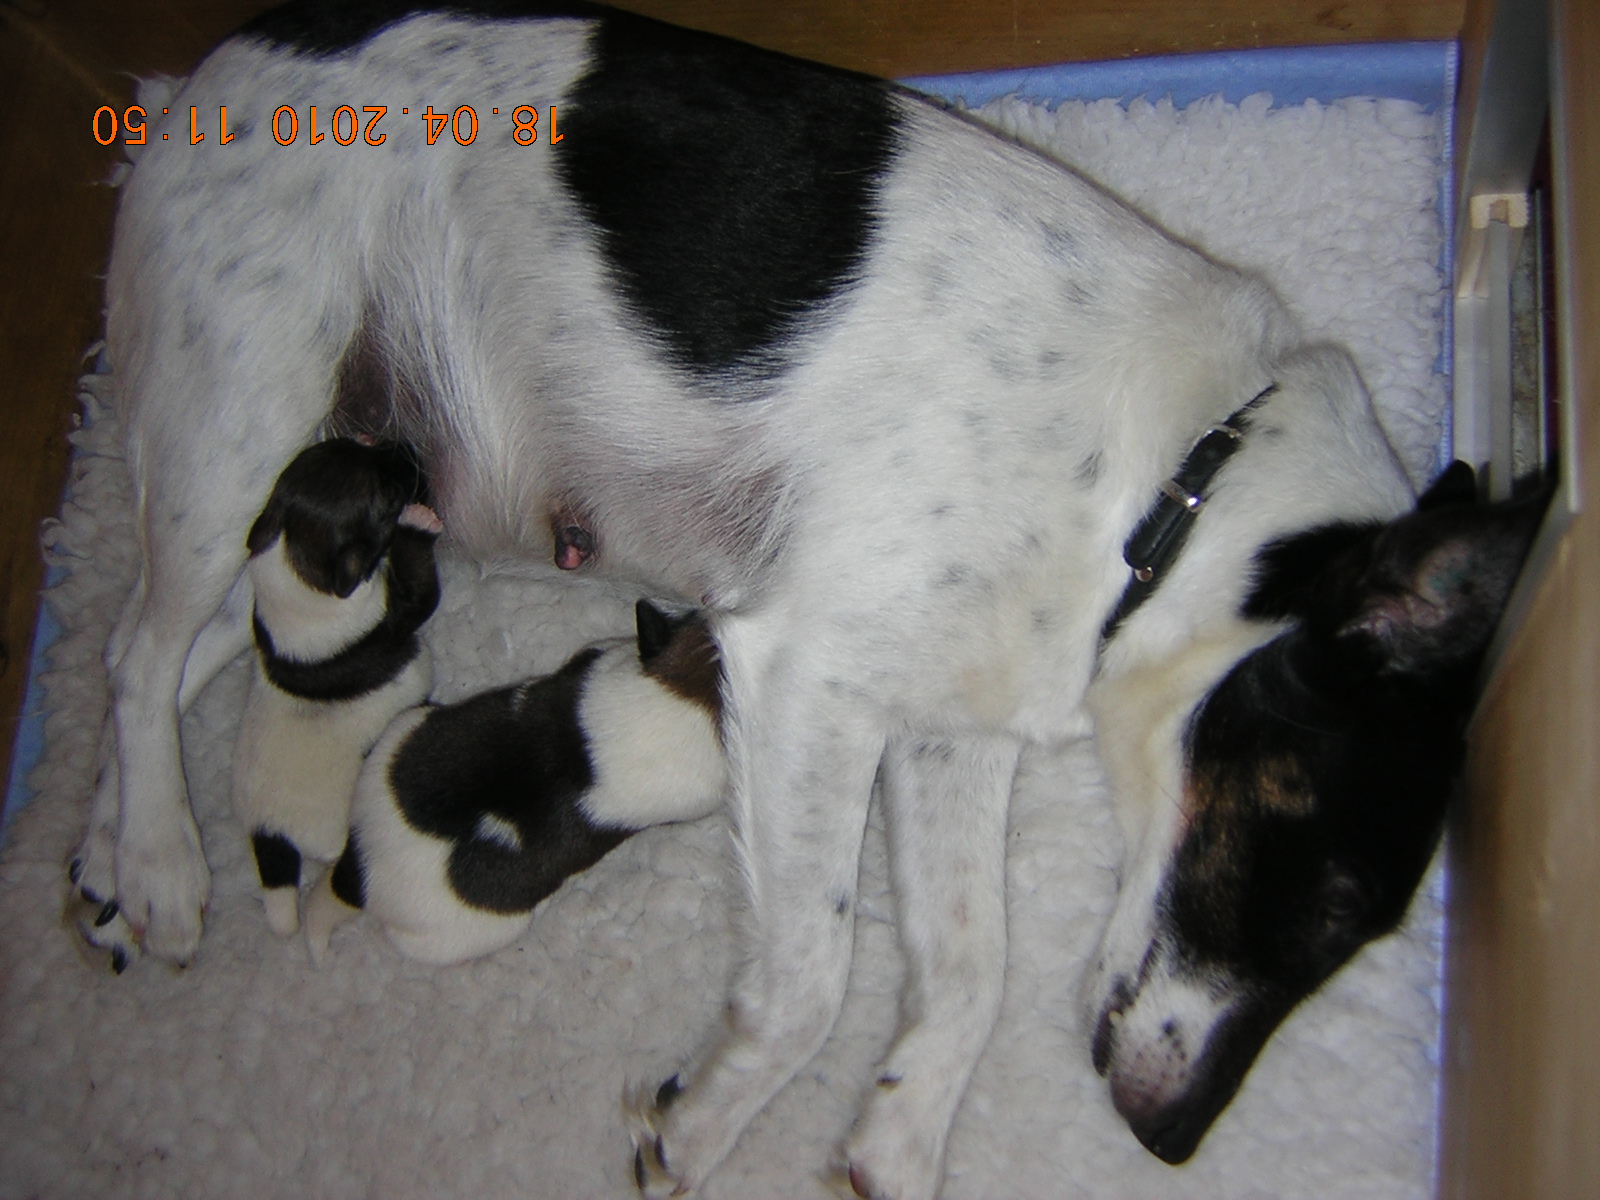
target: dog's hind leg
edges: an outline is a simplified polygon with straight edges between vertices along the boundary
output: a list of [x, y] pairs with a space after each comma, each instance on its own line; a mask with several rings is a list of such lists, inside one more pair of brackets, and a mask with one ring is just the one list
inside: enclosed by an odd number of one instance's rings
[[[223, 611], [246, 560], [245, 536], [282, 468], [313, 436], [333, 404], [339, 359], [354, 334], [361, 299], [329, 284], [336, 265], [312, 252], [239, 265], [235, 246], [173, 236], [154, 247], [141, 241], [177, 218], [140, 211], [150, 199], [129, 192], [119, 226], [119, 247], [108, 284], [108, 343], [127, 422], [126, 438], [141, 555], [140, 578], [107, 647], [107, 662], [116, 739], [116, 778], [105, 772], [96, 817], [103, 821], [111, 786], [120, 791], [114, 864], [116, 913], [145, 952], [175, 963], [187, 963], [196, 951], [210, 877], [187, 796], [179, 743], [180, 691], [187, 700], [237, 645], [237, 612]], [[105, 882], [102, 839], [91, 835], [82, 869], [98, 890]]]
[[869, 1200], [932, 1200], [940, 1185], [946, 1137], [966, 1085], [995, 1024], [1001, 1002], [1006, 953], [1005, 859], [1007, 814], [1020, 747], [1016, 740], [996, 737], [959, 740], [905, 738], [889, 746], [881, 777], [888, 826], [891, 873], [900, 937], [909, 964], [900, 1037], [877, 1071], [874, 1088], [847, 1143], [845, 1168], [850, 1189]]
[[824, 682], [770, 669], [758, 685], [742, 669], [739, 640], [719, 630], [731, 700], [729, 746], [734, 789], [732, 798], [748, 891], [747, 958], [734, 985], [722, 1038], [697, 1068], [630, 1099], [636, 1181], [647, 1197], [681, 1195], [697, 1188], [724, 1157], [751, 1118], [819, 1049], [831, 1030], [843, 1000], [852, 950], [859, 855], [873, 779], [883, 747], [881, 718]]

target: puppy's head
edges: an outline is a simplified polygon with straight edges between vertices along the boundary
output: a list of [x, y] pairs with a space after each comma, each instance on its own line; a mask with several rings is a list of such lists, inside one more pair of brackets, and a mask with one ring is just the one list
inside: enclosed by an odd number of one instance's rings
[[350, 439], [338, 438], [318, 443], [301, 452], [280, 475], [266, 505], [249, 532], [246, 545], [252, 558], [266, 550], [280, 537], [284, 538], [286, 555], [296, 574], [311, 589], [346, 599], [373, 572], [390, 546], [399, 517], [408, 504], [425, 500], [425, 486], [419, 466], [408, 448], [390, 442], [367, 446]]
[[[1276, 542], [1258, 555], [1258, 577], [1242, 616], [1283, 625], [1277, 636], [1244, 654], [1177, 714], [1133, 732], [1146, 763], [1170, 757], [1169, 785], [1145, 796], [1147, 819], [1130, 850], [1118, 905], [1085, 987], [1094, 1065], [1108, 1079], [1114, 1104], [1146, 1147], [1169, 1163], [1188, 1159], [1282, 1018], [1367, 942], [1397, 927], [1433, 853], [1460, 758], [1477, 673], [1543, 509], [1543, 502], [1474, 506], [1470, 470], [1448, 471], [1409, 514], [1387, 524], [1336, 524]], [[1151, 792], [1155, 771], [1133, 767], [1141, 754], [1106, 755], [1115, 789]], [[1117, 719], [1116, 685], [1098, 717]]]

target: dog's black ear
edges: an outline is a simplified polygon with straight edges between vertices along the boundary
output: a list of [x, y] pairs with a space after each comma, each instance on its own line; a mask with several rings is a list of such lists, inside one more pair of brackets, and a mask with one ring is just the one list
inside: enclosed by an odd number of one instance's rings
[[1243, 607], [1243, 616], [1258, 620], [1281, 620], [1305, 614], [1323, 598], [1330, 585], [1337, 586], [1337, 576], [1354, 583], [1383, 527], [1375, 523], [1342, 522], [1324, 526], [1269, 544], [1257, 556], [1255, 584]]
[[648, 663], [663, 651], [673, 638], [678, 624], [647, 600], [641, 598], [636, 604], [636, 624], [641, 662]]
[[1341, 640], [1365, 646], [1378, 657], [1380, 674], [1409, 676], [1420, 679], [1475, 670], [1492, 637], [1543, 514], [1547, 495], [1532, 499], [1488, 505], [1431, 503], [1387, 526], [1374, 544], [1371, 559], [1354, 593], [1346, 599], [1352, 603], [1336, 634]]
[[1474, 503], [1477, 494], [1475, 474], [1470, 465], [1461, 460], [1454, 460], [1429, 486], [1419, 498], [1416, 507], [1418, 511], [1428, 511], [1453, 505]]

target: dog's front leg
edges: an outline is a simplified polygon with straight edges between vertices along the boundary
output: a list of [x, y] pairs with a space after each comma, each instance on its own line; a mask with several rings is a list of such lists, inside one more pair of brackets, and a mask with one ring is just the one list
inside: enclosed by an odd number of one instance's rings
[[729, 670], [732, 697], [729, 745], [738, 841], [748, 888], [747, 955], [729, 1000], [727, 1029], [699, 1067], [631, 1100], [636, 1180], [647, 1197], [683, 1196], [696, 1189], [723, 1158], [752, 1117], [822, 1047], [843, 1002], [852, 950], [859, 856], [870, 792], [883, 744], [880, 723], [818, 682], [810, 688], [789, 678], [763, 690], [769, 702], [755, 708], [742, 702], [736, 663]]
[[1000, 1008], [1006, 953], [1005, 870], [1006, 821], [1020, 746], [1014, 739], [995, 737], [954, 740], [910, 737], [894, 741], [885, 755], [881, 780], [889, 834], [890, 867], [900, 937], [909, 965], [901, 1036], [877, 1071], [874, 1088], [847, 1143], [845, 1168], [852, 1191], [871, 1200], [933, 1200], [941, 1181], [946, 1137], [971, 1074], [990, 1035]]

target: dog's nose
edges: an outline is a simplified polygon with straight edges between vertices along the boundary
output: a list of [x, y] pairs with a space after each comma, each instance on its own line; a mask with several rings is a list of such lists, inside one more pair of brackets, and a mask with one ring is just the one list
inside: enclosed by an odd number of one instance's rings
[[1210, 1115], [1181, 1100], [1176, 1103], [1160, 1103], [1149, 1092], [1118, 1077], [1112, 1077], [1111, 1090], [1114, 1105], [1138, 1140], [1154, 1155], [1170, 1165], [1178, 1165], [1192, 1156], [1210, 1123]]

